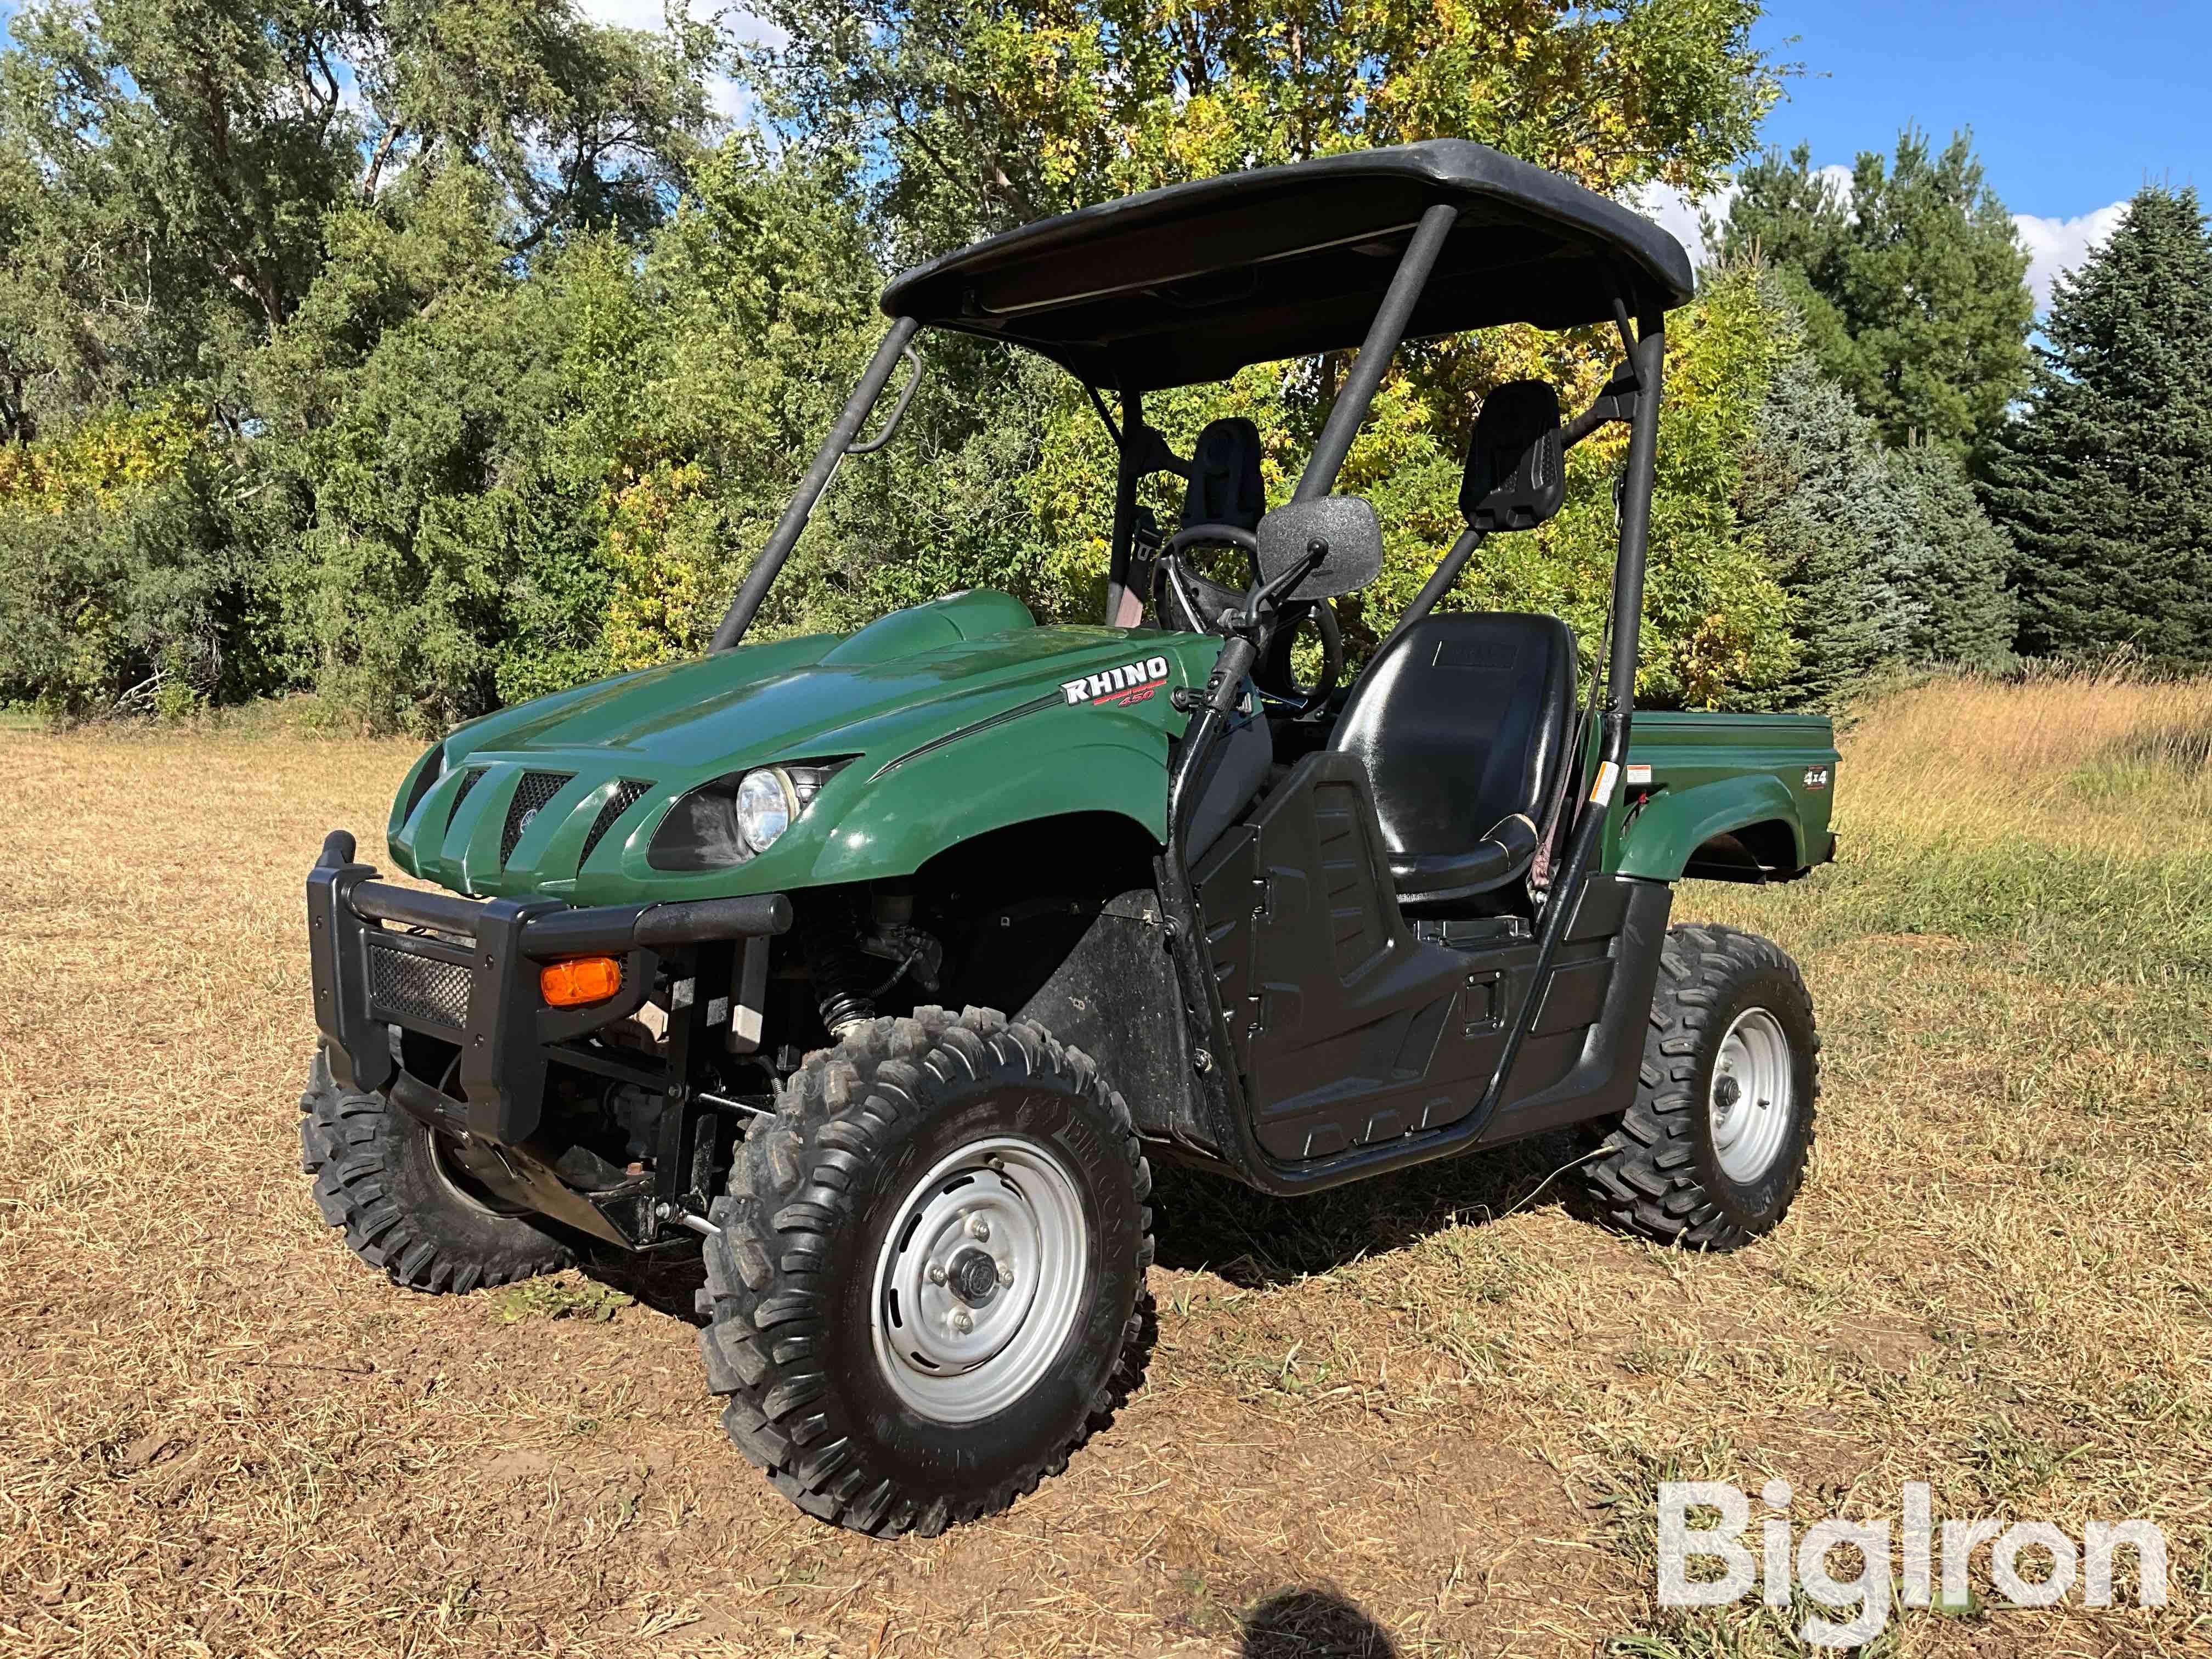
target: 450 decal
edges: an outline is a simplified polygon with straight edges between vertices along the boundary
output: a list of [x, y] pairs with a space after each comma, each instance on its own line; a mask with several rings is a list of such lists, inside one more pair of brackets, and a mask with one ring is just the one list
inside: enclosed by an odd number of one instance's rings
[[1127, 706], [1150, 699], [1167, 681], [1170, 672], [1168, 658], [1158, 655], [1061, 683], [1060, 688], [1069, 706], [1090, 702], [1102, 705]]

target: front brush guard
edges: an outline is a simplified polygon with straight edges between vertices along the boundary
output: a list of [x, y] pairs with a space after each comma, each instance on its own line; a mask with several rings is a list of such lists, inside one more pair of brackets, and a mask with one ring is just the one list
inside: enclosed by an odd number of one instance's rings
[[[664, 951], [781, 934], [791, 926], [792, 904], [782, 894], [583, 908], [550, 899], [479, 901], [386, 884], [374, 866], [356, 862], [353, 836], [333, 830], [307, 879], [311, 979], [318, 1027], [335, 1081], [352, 1092], [386, 1091], [405, 1110], [465, 1138], [471, 1165], [507, 1176], [497, 1184], [526, 1186], [530, 1205], [634, 1247], [638, 1239], [592, 1223], [599, 1212], [576, 1194], [564, 1203], [529, 1144], [540, 1127], [549, 1066], [556, 1060], [683, 1097], [685, 1081], [580, 1046], [578, 1040], [635, 1012], [653, 989]], [[615, 997], [577, 1010], [549, 1007], [539, 993], [539, 966], [564, 957], [605, 954], [621, 959], [623, 979]], [[401, 1069], [390, 1032], [396, 1026], [435, 1037], [459, 1048], [460, 1099]], [[507, 1155], [483, 1166], [483, 1144]], [[523, 1180], [517, 1171], [534, 1169], [548, 1180]]]

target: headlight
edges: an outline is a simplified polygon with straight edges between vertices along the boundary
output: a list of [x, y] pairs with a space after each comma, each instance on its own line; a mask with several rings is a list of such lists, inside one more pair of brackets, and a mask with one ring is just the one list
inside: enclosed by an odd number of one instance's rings
[[789, 826], [799, 811], [791, 779], [781, 769], [769, 768], [749, 772], [739, 781], [734, 801], [738, 829], [746, 846], [755, 854], [765, 851]]
[[679, 798], [654, 836], [647, 861], [657, 870], [702, 871], [741, 865], [763, 851], [805, 815], [822, 786], [853, 757], [758, 768], [719, 778]]

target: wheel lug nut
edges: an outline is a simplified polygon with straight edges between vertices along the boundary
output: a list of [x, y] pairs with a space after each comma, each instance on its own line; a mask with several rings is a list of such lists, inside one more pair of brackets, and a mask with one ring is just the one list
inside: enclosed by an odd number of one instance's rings
[[1001, 1261], [997, 1263], [997, 1279], [1001, 1287], [1011, 1286], [1014, 1281], [1014, 1270], [1011, 1261]]
[[969, 1234], [978, 1242], [986, 1241], [989, 1238], [991, 1231], [988, 1221], [981, 1215], [971, 1218], [969, 1226]]
[[928, 1282], [933, 1285], [943, 1285], [946, 1281], [946, 1271], [941, 1263], [933, 1261], [927, 1266], [927, 1273]]
[[973, 1330], [973, 1318], [964, 1309], [955, 1310], [951, 1317], [951, 1323], [956, 1332], [964, 1334]]

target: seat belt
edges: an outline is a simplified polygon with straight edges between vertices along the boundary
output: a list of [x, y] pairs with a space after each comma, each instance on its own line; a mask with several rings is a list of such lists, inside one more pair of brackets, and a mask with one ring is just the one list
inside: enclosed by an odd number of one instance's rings
[[[1595, 721], [1599, 691], [1606, 670], [1612, 616], [1611, 592], [1609, 588], [1589, 698], [1577, 725], [1572, 746], [1562, 761], [1560, 775], [1541, 832], [1538, 851], [1531, 864], [1529, 879], [1532, 890], [1541, 894], [1548, 890], [1552, 854], [1570, 781], [1579, 776], [1580, 759]], [[1616, 538], [1620, 528], [1626, 473], [1619, 473], [1613, 478], [1612, 491]], [[1632, 366], [1624, 363], [1616, 376]]]
[[1579, 776], [1581, 757], [1595, 723], [1599, 690], [1604, 675], [1610, 628], [1610, 608], [1601, 629], [1588, 701], [1577, 720], [1568, 751], [1561, 759], [1559, 773], [1539, 836], [1539, 846], [1530, 866], [1529, 880], [1532, 890], [1541, 894], [1548, 890], [1556, 834], [1571, 783]]

